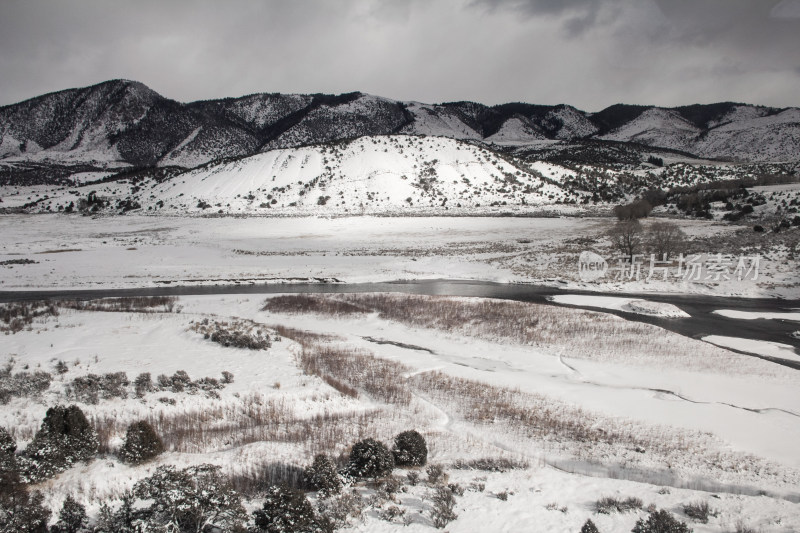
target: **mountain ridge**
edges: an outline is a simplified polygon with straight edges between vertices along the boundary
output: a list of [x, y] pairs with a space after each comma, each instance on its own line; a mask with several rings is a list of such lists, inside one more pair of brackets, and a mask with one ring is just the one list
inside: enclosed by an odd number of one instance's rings
[[528, 147], [543, 143], [593, 141], [633, 142], [656, 148], [677, 150], [705, 158], [751, 162], [800, 161], [800, 110], [729, 102], [671, 107], [615, 104], [592, 114], [567, 104], [545, 105], [515, 102], [491, 106], [467, 101], [433, 104], [399, 101], [360, 92], [333, 95], [321, 93], [308, 94], [254, 93], [249, 95], [183, 103], [166, 97], [137, 81], [117, 79], [85, 87], [52, 92], [0, 108], [0, 162], [91, 164], [144, 167], [171, 166], [190, 168], [219, 159], [252, 155], [275, 149], [291, 148], [374, 135], [422, 134], [503, 146]]

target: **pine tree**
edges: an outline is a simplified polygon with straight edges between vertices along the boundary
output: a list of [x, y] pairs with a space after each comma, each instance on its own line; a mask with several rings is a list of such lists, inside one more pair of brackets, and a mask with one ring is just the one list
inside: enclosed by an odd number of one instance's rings
[[26, 449], [23, 458], [23, 475], [27, 481], [38, 481], [49, 478], [80, 461], [87, 461], [96, 454], [98, 447], [97, 437], [81, 409], [74, 404], [68, 407], [56, 406], [48, 409], [40, 429]]
[[394, 458], [392, 454], [384, 444], [371, 438], [357, 442], [353, 447], [350, 454], [349, 467], [351, 475], [361, 478], [371, 477], [375, 478], [392, 473], [394, 466]]
[[11, 490], [0, 493], [0, 533], [48, 533], [47, 525], [52, 512], [43, 505], [44, 497], [39, 491], [29, 494], [24, 485], [16, 483]]
[[140, 499], [149, 501], [150, 505], [144, 512], [147, 518], [147, 527], [158, 528], [164, 526], [182, 531], [200, 531], [216, 528], [226, 531], [234, 530], [240, 527], [246, 513], [241, 503], [241, 498], [231, 487], [228, 481], [221, 475], [219, 466], [204, 464], [179, 470], [172, 466], [159, 466], [152, 476], [136, 483], [133, 490], [135, 496]]
[[315, 531], [316, 518], [313, 507], [301, 491], [285, 486], [273, 486], [268, 491], [261, 509], [253, 513], [255, 524], [259, 531], [270, 533], [295, 533]]
[[424, 466], [427, 462], [427, 456], [428, 452], [426, 443], [424, 437], [418, 432], [414, 430], [409, 430], [398, 434], [395, 438], [393, 452], [395, 464], [405, 466]]
[[339, 493], [342, 487], [342, 481], [332, 460], [327, 456], [323, 454], [316, 455], [312, 464], [304, 470], [304, 481], [307, 486], [313, 490], [319, 491], [323, 496], [327, 496]]
[[594, 523], [591, 519], [587, 519], [587, 520], [582, 527], [580, 531], [580, 533], [599, 533], [599, 531]]
[[87, 516], [85, 507], [73, 499], [69, 494], [64, 501], [60, 512], [58, 521], [51, 530], [51, 533], [78, 533], [85, 530], [87, 523]]
[[164, 451], [164, 445], [162, 441], [155, 431], [151, 424], [146, 421], [140, 421], [131, 424], [127, 430], [125, 442], [120, 451], [119, 455], [122, 460], [134, 464], [139, 464], [149, 460], [155, 457]]

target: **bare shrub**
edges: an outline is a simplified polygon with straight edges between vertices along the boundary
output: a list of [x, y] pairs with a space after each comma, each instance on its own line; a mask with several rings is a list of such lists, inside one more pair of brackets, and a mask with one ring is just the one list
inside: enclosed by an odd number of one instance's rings
[[137, 398], [141, 398], [145, 396], [145, 394], [151, 392], [155, 390], [152, 380], [150, 372], [145, 372], [140, 374], [135, 378], [134, 383], [135, 395]]
[[352, 520], [360, 518], [366, 506], [366, 502], [355, 489], [351, 491], [343, 493], [337, 497], [324, 499], [319, 502], [317, 508], [318, 515], [326, 519], [337, 529], [348, 526]]
[[279, 462], [271, 462], [266, 464], [255, 464], [246, 469], [228, 477], [232, 487], [239, 494], [252, 498], [264, 494], [271, 486], [284, 486], [301, 490], [304, 486], [304, 470], [296, 465]]
[[471, 482], [468, 488], [468, 490], [476, 492], [483, 492], [485, 489], [485, 483], [481, 480], [485, 480], [485, 478], [480, 478], [482, 479]]
[[679, 521], [666, 510], [659, 510], [649, 513], [647, 520], [639, 519], [632, 530], [632, 533], [692, 533], [685, 523]]
[[[143, 419], [150, 423], [162, 439], [166, 450], [183, 453], [196, 453], [201, 450], [210, 451], [264, 441], [299, 444], [312, 456], [342, 447], [342, 443], [350, 442], [363, 437], [363, 429], [375, 426], [377, 418], [387, 417], [387, 413], [377, 410], [335, 413], [322, 413], [311, 416], [296, 415], [291, 405], [280, 399], [265, 399], [257, 394], [250, 394], [235, 402], [222, 402], [218, 404], [199, 406], [188, 404], [181, 408], [145, 414]], [[92, 418], [92, 424], [100, 437], [101, 448], [107, 449], [109, 439], [116, 435], [125, 434], [128, 422], [111, 414], [101, 413]], [[299, 478], [302, 482], [302, 468], [297, 468]], [[165, 402], [174, 403], [174, 398], [164, 398]], [[256, 472], [255, 477], [263, 475]]]
[[442, 466], [437, 464], [430, 464], [426, 469], [429, 484], [437, 484], [446, 482], [448, 477]]
[[195, 394], [199, 391], [205, 391], [208, 397], [219, 398], [215, 391], [224, 388], [224, 384], [215, 378], [206, 377], [193, 381], [186, 371], [182, 370], [178, 370], [172, 376], [160, 375], [157, 378], [159, 390], [168, 390], [177, 393], [186, 392], [189, 394]]
[[401, 489], [403, 485], [401, 478], [389, 475], [385, 477], [377, 479], [374, 484], [378, 497], [384, 500], [390, 500], [394, 501], [394, 497]]
[[192, 323], [191, 329], [203, 335], [207, 339], [223, 346], [255, 350], [265, 350], [271, 347], [270, 331], [258, 324], [249, 320], [215, 321], [202, 320], [204, 321]]
[[282, 337], [290, 339], [296, 342], [302, 346], [308, 346], [316, 343], [320, 343], [338, 340], [342, 338], [331, 335], [317, 333], [305, 330], [302, 330], [281, 325], [273, 325], [269, 327], [277, 333], [278, 338]]
[[740, 519], [735, 523], [735, 533], [760, 533], [760, 530], [757, 529], [748, 525]]
[[463, 495], [465, 491], [464, 487], [457, 483], [450, 483], [446, 485], [448, 486], [448, 488], [457, 496], [463, 496]]
[[546, 510], [554, 511], [558, 511], [562, 513], [567, 513], [568, 511], [568, 507], [566, 506], [562, 506], [555, 502], [551, 502], [545, 506]]
[[488, 457], [470, 460], [457, 460], [451, 465], [453, 469], [460, 470], [475, 470], [495, 472], [504, 472], [517, 469], [525, 469], [530, 466], [526, 463], [505, 458], [497, 458]]
[[28, 372], [21, 372], [13, 374], [8, 369], [4, 369], [0, 374], [0, 404], [7, 404], [13, 397], [34, 398], [39, 396], [50, 387], [52, 378], [51, 374], [42, 371]]
[[683, 505], [684, 514], [694, 520], [704, 524], [708, 522], [709, 517], [716, 516], [716, 511], [711, 508], [707, 502], [703, 501], [699, 501]]
[[323, 381], [330, 386], [342, 394], [342, 395], [357, 399], [359, 396], [358, 390], [351, 386], [331, 376], [327, 375], [322, 376]]
[[127, 398], [127, 392], [126, 388], [130, 383], [125, 372], [116, 372], [102, 375], [90, 374], [74, 378], [72, 382], [66, 386], [65, 391], [68, 398], [90, 404], [97, 404], [99, 399], [120, 398]]
[[433, 505], [431, 512], [431, 518], [435, 527], [439, 529], [443, 528], [449, 523], [457, 518], [457, 514], [454, 511], [456, 501], [453, 493], [448, 487], [442, 486], [438, 486], [431, 497]]
[[31, 302], [16, 302], [0, 304], [0, 332], [12, 333], [16, 333], [33, 323], [35, 319], [41, 317], [58, 316], [58, 309], [55, 303], [47, 301], [33, 301]]
[[600, 514], [623, 513], [638, 510], [643, 507], [643, 503], [641, 499], [634, 497], [630, 497], [623, 499], [612, 497], [603, 497], [595, 502], [595, 512]]
[[379, 517], [383, 520], [390, 522], [394, 522], [398, 519], [402, 519], [406, 513], [406, 509], [393, 505], [392, 505], [383, 510], [379, 513]]
[[150, 313], [171, 313], [174, 309], [178, 297], [170, 296], [140, 296], [138, 297], [106, 298], [89, 300], [62, 300], [57, 302], [60, 307], [84, 311], [123, 312]]

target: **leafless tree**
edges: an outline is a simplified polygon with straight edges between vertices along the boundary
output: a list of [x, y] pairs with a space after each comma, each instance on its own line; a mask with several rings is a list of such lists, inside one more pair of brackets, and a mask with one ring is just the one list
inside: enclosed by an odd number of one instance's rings
[[642, 247], [644, 239], [642, 226], [636, 219], [628, 220], [620, 221], [608, 232], [608, 236], [613, 246], [622, 254], [628, 256], [632, 261], [634, 255], [638, 253]]
[[684, 244], [686, 235], [677, 225], [671, 222], [654, 222], [649, 226], [648, 235], [648, 243], [650, 252], [654, 254], [657, 259], [668, 258], [672, 256], [678, 252]]

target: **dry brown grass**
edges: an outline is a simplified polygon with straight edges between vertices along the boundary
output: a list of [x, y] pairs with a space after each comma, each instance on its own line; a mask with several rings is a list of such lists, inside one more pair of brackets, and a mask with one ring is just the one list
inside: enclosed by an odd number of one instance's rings
[[291, 295], [278, 296], [268, 299], [261, 310], [296, 314], [311, 313], [334, 315], [363, 314], [371, 311], [350, 303], [334, 299], [320, 298], [310, 294], [297, 294]]
[[268, 300], [264, 308], [274, 312], [299, 313], [310, 312], [332, 316], [354, 316], [349, 307], [330, 302], [343, 302], [357, 309], [379, 313], [380, 318], [397, 322], [409, 327], [439, 330], [452, 335], [538, 347], [553, 352], [563, 353], [565, 357], [692, 370], [719, 372], [742, 375], [762, 375], [775, 377], [775, 371], [771, 366], [747, 356], [739, 355], [703, 342], [686, 338], [650, 324], [625, 320], [612, 314], [548, 305], [503, 300], [381, 293], [362, 294], [334, 294], [300, 295], [304, 305], [296, 305], [291, 301], [299, 296], [290, 295]]
[[148, 313], [164, 312], [167, 313], [172, 312], [175, 308], [177, 297], [171, 296], [142, 296], [140, 297], [106, 298], [90, 300], [62, 300], [57, 302], [58, 306], [83, 311], [129, 312]]
[[300, 353], [301, 368], [308, 374], [320, 376], [327, 382], [348, 396], [357, 397], [360, 390], [373, 399], [390, 404], [408, 405], [411, 400], [411, 393], [401, 377], [409, 368], [394, 362], [376, 358], [371, 353], [343, 346], [315, 344], [303, 347]]
[[[328, 453], [341, 447], [342, 443], [353, 442], [369, 434], [369, 428], [376, 424], [376, 420], [386, 415], [379, 409], [335, 413], [325, 412], [310, 416], [295, 413], [290, 404], [283, 400], [266, 400], [254, 393], [240, 401], [217, 405], [213, 404], [200, 407], [164, 410], [141, 417], [152, 425], [163, 441], [167, 450], [184, 453], [198, 453], [236, 447], [259, 442], [299, 444], [311, 458], [318, 453]], [[90, 416], [90, 421], [97, 432], [101, 452], [109, 452], [111, 438], [125, 434], [128, 422], [111, 413]]]

